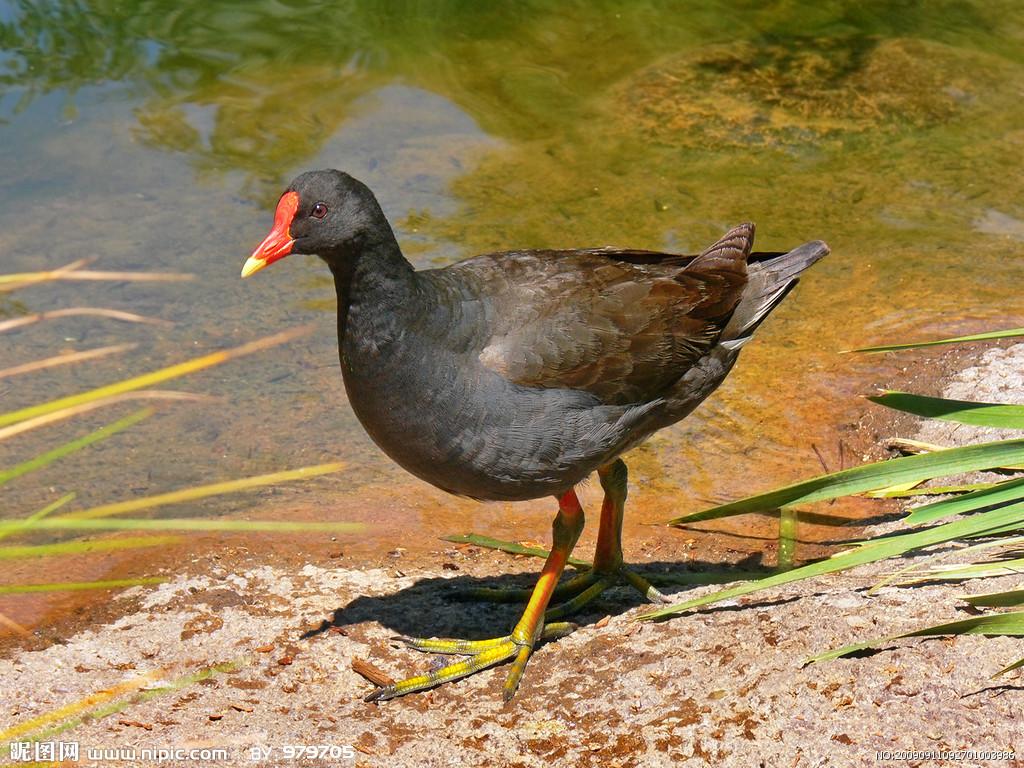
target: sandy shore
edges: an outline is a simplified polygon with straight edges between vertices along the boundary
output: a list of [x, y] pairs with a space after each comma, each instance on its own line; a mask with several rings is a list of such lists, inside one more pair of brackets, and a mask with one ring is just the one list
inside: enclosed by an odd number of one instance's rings
[[[75, 726], [43, 740], [77, 744], [83, 764], [94, 765], [637, 766], [860, 766], [896, 758], [897, 751], [1014, 751], [1024, 765], [1024, 686], [1019, 672], [991, 681], [992, 674], [1024, 654], [1020, 639], [971, 637], [899, 641], [872, 655], [803, 667], [806, 656], [843, 644], [969, 616], [957, 595], [1020, 587], [1016, 577], [974, 583], [882, 588], [869, 596], [865, 590], [894, 567], [884, 563], [781, 589], [655, 625], [634, 620], [645, 609], [625, 589], [608, 593], [572, 635], [537, 650], [516, 700], [503, 706], [499, 690], [506, 670], [488, 671], [458, 683], [381, 705], [362, 703], [371, 685], [352, 670], [353, 659], [370, 660], [393, 677], [429, 667], [430, 659], [389, 641], [394, 634], [484, 637], [504, 634], [516, 619], [516, 607], [453, 602], [445, 598], [455, 586], [482, 583], [527, 584], [537, 561], [487, 551], [452, 548], [441, 552], [432, 568], [334, 569], [310, 565], [295, 570], [255, 562], [240, 570], [197, 561], [185, 576], [151, 589], [134, 588], [115, 598], [133, 610], [108, 624], [81, 631], [61, 644], [0, 660], [2, 728], [15, 727], [82, 700], [65, 714], [94, 712]], [[987, 351], [945, 386], [946, 396], [1011, 401], [1023, 391], [1024, 345]], [[919, 438], [948, 445], [976, 441], [978, 431], [936, 422], [919, 429]], [[225, 749], [194, 760], [141, 759], [142, 749]], [[996, 765], [1010, 762], [974, 758], [956, 765]], [[952, 760], [910, 759], [909, 765], [953, 764]], [[89, 761], [90, 749], [121, 750]]]

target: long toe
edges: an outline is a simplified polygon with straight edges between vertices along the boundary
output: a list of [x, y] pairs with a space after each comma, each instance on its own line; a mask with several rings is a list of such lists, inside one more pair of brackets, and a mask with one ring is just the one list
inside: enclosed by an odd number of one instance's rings
[[638, 591], [649, 601], [653, 603], [668, 603], [672, 602], [671, 598], [665, 595], [660, 591], [645, 578], [625, 566], [621, 566], [618, 570], [620, 577], [627, 583]]
[[481, 640], [468, 640], [452, 639], [396, 637], [402, 642], [409, 647], [423, 652], [454, 655], [465, 655], [474, 656], [502, 645], [510, 641], [510, 635], [505, 637]]
[[646, 579], [624, 565], [619, 565], [607, 570], [599, 569], [590, 570], [573, 580], [575, 587], [580, 587], [572, 597], [550, 608], [545, 615], [545, 621], [551, 622], [577, 613], [587, 606], [608, 589], [619, 584], [625, 584], [632, 587], [652, 603], [670, 603], [671, 599], [658, 590]]
[[[384, 701], [461, 679], [498, 664], [518, 655], [523, 646], [510, 638], [501, 638], [489, 647], [461, 661], [450, 664], [422, 675], [414, 676], [388, 686], [379, 688], [366, 696], [364, 700], [368, 702]], [[465, 641], [469, 642], [489, 642], [487, 641]], [[448, 651], [455, 654], [459, 651]]]
[[577, 613], [592, 602], [607, 589], [615, 585], [617, 581], [616, 577], [598, 576], [591, 585], [570, 599], [551, 608], [545, 613], [545, 621], [554, 621]]
[[[402, 642], [410, 648], [428, 653], [469, 656], [466, 661], [439, 665], [427, 674], [412, 677], [392, 685], [379, 688], [363, 698], [368, 702], [383, 701], [460, 679], [500, 663], [512, 657], [516, 657], [504, 687], [504, 700], [509, 701], [516, 691], [533, 649], [509, 636], [482, 640], [469, 640], [397, 637], [391, 638]], [[578, 625], [568, 622], [546, 623], [540, 635], [540, 641], [556, 640], [566, 636], [578, 629]]]

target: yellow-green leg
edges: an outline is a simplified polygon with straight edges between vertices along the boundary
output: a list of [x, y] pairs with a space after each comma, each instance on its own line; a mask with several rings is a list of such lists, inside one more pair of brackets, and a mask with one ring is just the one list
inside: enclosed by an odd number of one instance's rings
[[[480, 641], [402, 638], [408, 645], [419, 650], [440, 653], [465, 655], [469, 658], [376, 690], [366, 697], [366, 701], [382, 701], [463, 678], [510, 659], [514, 659], [504, 686], [504, 700], [509, 701], [516, 691], [534, 647], [545, 633], [545, 611], [568, 559], [584, 525], [583, 510], [573, 489], [559, 498], [559, 511], [553, 523], [553, 545], [522, 616], [510, 634], [504, 637]], [[565, 625], [555, 625], [548, 628], [550, 633], [564, 634]]]
[[671, 602], [648, 581], [624, 565], [621, 540], [624, 510], [628, 486], [628, 472], [625, 463], [619, 458], [611, 463], [598, 469], [598, 474], [604, 493], [598, 537], [592, 569], [562, 584], [565, 594], [575, 595], [547, 612], [547, 620], [553, 620], [577, 612], [611, 586], [621, 583], [629, 584], [651, 602]]
[[[551, 598], [558, 603], [546, 613], [546, 620], [551, 622], [579, 611], [610, 587], [623, 583], [632, 586], [651, 602], [671, 602], [646, 579], [624, 565], [621, 542], [622, 527], [628, 484], [628, 472], [625, 464], [620, 458], [598, 469], [599, 480], [605, 493], [602, 505], [600, 525], [592, 568], [558, 585]], [[461, 596], [498, 602], [522, 602], [529, 597], [524, 591], [483, 588], [464, 592]]]

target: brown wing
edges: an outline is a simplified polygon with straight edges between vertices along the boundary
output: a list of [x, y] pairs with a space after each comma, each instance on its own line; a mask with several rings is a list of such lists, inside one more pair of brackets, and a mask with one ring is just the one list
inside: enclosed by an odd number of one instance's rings
[[464, 262], [465, 266], [479, 271], [492, 303], [490, 334], [478, 356], [484, 366], [523, 386], [576, 389], [591, 392], [610, 405], [651, 400], [682, 376], [715, 342], [733, 312], [746, 284], [746, 264], [753, 238], [753, 225], [741, 225], [697, 257], [631, 250], [597, 249], [574, 251], [539, 251], [493, 254]]

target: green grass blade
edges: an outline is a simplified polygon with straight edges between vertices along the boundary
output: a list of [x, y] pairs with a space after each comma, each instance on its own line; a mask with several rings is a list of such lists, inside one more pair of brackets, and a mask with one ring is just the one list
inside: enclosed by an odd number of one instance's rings
[[97, 518], [152, 509], [172, 504], [184, 503], [269, 485], [307, 479], [344, 470], [347, 465], [341, 462], [330, 463], [205, 485], [109, 504], [71, 512], [61, 516], [66, 519]]
[[774, 574], [758, 581], [750, 582], [666, 607], [641, 616], [640, 619], [664, 619], [712, 603], [735, 598], [781, 585], [851, 568], [885, 559], [919, 549], [971, 535], [978, 535], [1014, 525], [1018, 527], [1024, 526], [1024, 503], [1019, 503], [956, 520], [929, 529], [868, 541], [853, 549], [841, 552], [825, 560], [813, 563], [782, 573]]
[[[938, 452], [949, 450], [949, 446], [936, 445], [921, 441], [902, 438], [892, 438], [886, 441], [889, 447], [906, 454], [913, 454]], [[1018, 465], [1000, 467], [996, 469], [1017, 472], [1024, 471], [1024, 463]]]
[[195, 275], [180, 273], [133, 272], [129, 271], [100, 271], [62, 268], [53, 270], [22, 273], [10, 273], [0, 275], [0, 287], [9, 290], [11, 286], [18, 287], [26, 285], [57, 280], [75, 280], [132, 282], [166, 282], [191, 281]]
[[[531, 547], [512, 542], [503, 541], [475, 534], [464, 534], [462, 535], [451, 535], [442, 537], [443, 540], [455, 543], [464, 543], [497, 550], [512, 554], [523, 555], [545, 558], [549, 555], [549, 551], [539, 547]], [[591, 567], [591, 562], [570, 557], [567, 562], [571, 565], [579, 567]]]
[[159, 536], [122, 537], [88, 541], [73, 541], [39, 545], [0, 546], [0, 560], [42, 557], [57, 555], [84, 554], [101, 551], [109, 551], [156, 546], [165, 546], [180, 543], [182, 536]]
[[102, 440], [108, 438], [150, 416], [154, 411], [149, 408], [145, 408], [75, 440], [71, 441], [9, 469], [0, 471], [0, 487], [16, 478], [33, 471], [43, 468], [60, 459]]
[[832, 499], [912, 482], [921, 482], [932, 478], [1003, 466], [1024, 460], [1024, 440], [1015, 439], [954, 448], [933, 453], [918, 454], [860, 466], [821, 476], [671, 520], [668, 524], [675, 525], [711, 520], [739, 514], [772, 510], [788, 506]]
[[63, 582], [31, 584], [0, 585], [0, 595], [63, 591], [75, 591], [120, 588], [134, 586], [159, 584], [168, 580], [164, 577], [145, 577], [139, 578], [106, 580], [87, 582]]
[[929, 397], [896, 391], [888, 391], [880, 395], [867, 397], [871, 401], [889, 408], [927, 418], [932, 418], [979, 426], [1003, 429], [1024, 429], [1024, 405], [999, 404]]
[[[89, 530], [176, 531], [276, 532], [285, 533], [328, 532], [358, 532], [364, 529], [363, 524], [340, 522], [301, 522], [262, 520], [227, 520], [192, 518], [178, 519], [84, 518], [55, 517], [37, 521], [33, 526], [33, 530]], [[0, 521], [0, 530], [21, 529], [24, 525], [22, 521]]]
[[1003, 526], [997, 527], [981, 532], [970, 534], [966, 534], [963, 538], [996, 537], [1009, 533], [1016, 533], [1024, 529], [1020, 521], [1015, 521]]
[[9, 319], [0, 321], [0, 333], [6, 332], [44, 321], [80, 316], [101, 317], [108, 318], [124, 322], [138, 323], [168, 327], [173, 326], [173, 323], [159, 318], [147, 317], [132, 313], [104, 308], [88, 307], [73, 307], [24, 315]]
[[799, 521], [797, 511], [790, 508], [786, 508], [781, 511], [779, 525], [777, 565], [775, 570], [784, 571], [792, 569], [794, 563], [798, 533]]
[[985, 615], [959, 621], [931, 626], [909, 632], [849, 645], [812, 656], [805, 660], [804, 664], [832, 660], [858, 652], [888, 644], [898, 639], [913, 637], [948, 635], [960, 635], [1017, 636], [1024, 635], [1024, 612], [1013, 612]]
[[1024, 658], [1022, 658], [1005, 667], [995, 674], [992, 678], [998, 677], [1006, 673], [1024, 666]]
[[251, 354], [291, 340], [310, 331], [308, 326], [287, 330], [229, 350], [221, 350], [201, 357], [107, 385], [85, 392], [61, 398], [10, 412], [0, 414], [0, 427], [111, 396], [134, 390], [150, 387], [162, 382], [196, 372], [242, 356]]
[[965, 596], [961, 599], [975, 607], [1011, 607], [1024, 605], [1024, 589]]
[[[873, 594], [883, 587], [891, 583], [910, 584], [924, 582], [930, 578], [927, 574], [943, 568], [958, 567], [939, 565], [934, 564], [954, 556], [962, 558], [991, 549], [1002, 549], [1005, 553], [1012, 552], [1014, 547], [1024, 543], [1024, 536], [1015, 538], [991, 540], [957, 549], [937, 552], [907, 566], [883, 578], [868, 591], [869, 595]], [[990, 531], [984, 535], [991, 535]], [[1003, 556], [1008, 557], [1008, 553]]]
[[0, 370], [0, 379], [46, 370], [50, 368], [67, 365], [97, 359], [135, 349], [138, 344], [122, 344], [79, 351], [67, 352]]
[[912, 498], [916, 497], [957, 494], [964, 494], [979, 490], [986, 490], [996, 487], [999, 483], [973, 483], [969, 484], [941, 486], [918, 487], [902, 490], [884, 490], [868, 492], [863, 495], [872, 498]]
[[956, 514], [975, 511], [982, 508], [1013, 502], [1024, 498], [1024, 478], [1019, 478], [986, 487], [952, 499], [945, 499], [916, 508], [903, 521], [908, 525], [913, 526]]
[[76, 727], [84, 721], [94, 722], [169, 693], [173, 693], [191, 685], [210, 679], [219, 674], [234, 674], [250, 664], [249, 659], [239, 659], [217, 664], [177, 678], [162, 686], [140, 690], [137, 694], [116, 700], [87, 712], [82, 715], [65, 721], [43, 732], [36, 734], [33, 738], [40, 741]]
[[[698, 585], [717, 584], [759, 577], [770, 572], [765, 570], [756, 571], [732, 569], [718, 569], [706, 571], [657, 572], [645, 572], [641, 574], [658, 585], [667, 584], [694, 586]], [[460, 544], [469, 544], [514, 554], [546, 558], [549, 551], [539, 547], [531, 547], [513, 542], [499, 540], [476, 534], [443, 536], [442, 540]], [[576, 558], [569, 558], [568, 563], [579, 568], [589, 568], [593, 566], [590, 562]]]
[[183, 676], [157, 687], [144, 687], [159, 679], [163, 671], [158, 669], [103, 690], [92, 693], [79, 700], [62, 706], [0, 732], [0, 755], [9, 750], [13, 739], [39, 741], [76, 727], [86, 720], [92, 722], [163, 695], [223, 673], [232, 674], [251, 664], [251, 659], [243, 658], [218, 664]]
[[[25, 528], [30, 528], [33, 523], [60, 509], [75, 498], [75, 493], [69, 493], [46, 506], [21, 521]], [[0, 540], [18, 532], [18, 529], [9, 530], [0, 532]]]
[[159, 390], [141, 390], [114, 395], [31, 418], [0, 428], [0, 441], [6, 440], [29, 431], [36, 429], [98, 409], [130, 400], [197, 401], [208, 401], [214, 399], [207, 396], [183, 392]]
[[936, 566], [920, 574], [912, 579], [908, 579], [903, 583], [918, 583], [924, 581], [947, 580], [963, 580], [977, 578], [987, 578], [997, 576], [1016, 574], [1024, 572], [1024, 558], [1017, 558], [962, 565]]
[[903, 344], [876, 346], [851, 350], [847, 352], [872, 353], [916, 349], [934, 346], [958, 343], [963, 343], [1024, 336], [1024, 328], [1011, 329], [929, 341]]

